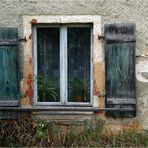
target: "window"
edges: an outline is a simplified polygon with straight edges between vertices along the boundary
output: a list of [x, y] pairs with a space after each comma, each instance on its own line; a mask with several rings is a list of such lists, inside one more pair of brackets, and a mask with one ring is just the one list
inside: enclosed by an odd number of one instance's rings
[[[34, 105], [68, 105], [75, 106], [79, 105], [84, 107], [88, 106], [93, 107], [98, 107], [102, 104], [99, 104], [98, 92], [104, 90], [104, 85], [100, 85], [104, 83], [104, 62], [102, 45], [100, 40], [98, 40], [98, 34], [101, 35], [101, 17], [97, 15], [37, 15], [33, 16], [24, 15], [22, 18], [22, 37], [26, 37], [27, 41], [22, 45], [26, 55], [25, 54], [24, 70], [24, 78], [21, 86], [21, 90], [26, 90], [33, 91], [33, 96], [28, 96], [30, 100], [32, 100]], [[79, 102], [74, 100], [74, 95], [76, 91], [72, 91], [72, 86], [78, 86], [73, 82], [75, 81], [80, 84], [85, 84], [85, 89], [87, 89], [89, 93], [81, 93], [83, 99]], [[51, 101], [48, 99], [44, 101], [45, 97], [48, 93], [41, 93], [44, 97], [39, 97], [39, 90], [38, 86], [42, 88], [40, 90], [45, 91], [45, 88], [50, 88]], [[28, 76], [33, 76], [31, 75], [35, 75], [36, 80], [33, 86], [28, 83]], [[24, 106], [32, 106], [31, 102], [28, 101]], [[54, 82], [46, 83], [46, 82], [55, 80]], [[76, 43], [79, 38], [79, 44]], [[77, 51], [73, 49], [77, 47]], [[46, 46], [48, 48], [42, 48]], [[43, 52], [39, 52], [40, 49]], [[74, 56], [78, 54], [80, 56]], [[79, 91], [81, 90], [76, 87]], [[46, 68], [43, 70], [44, 66]], [[40, 83], [42, 85], [37, 85]], [[81, 73], [78, 71], [81, 70]]]
[[34, 92], [35, 103], [39, 105], [55, 105], [61, 104], [65, 105], [72, 104], [81, 105], [92, 104], [92, 81], [93, 79], [92, 72], [92, 24], [73, 24], [53, 25], [49, 25], [37, 25], [33, 26], [34, 42], [34, 64], [34, 72], [36, 79], [35, 83]]

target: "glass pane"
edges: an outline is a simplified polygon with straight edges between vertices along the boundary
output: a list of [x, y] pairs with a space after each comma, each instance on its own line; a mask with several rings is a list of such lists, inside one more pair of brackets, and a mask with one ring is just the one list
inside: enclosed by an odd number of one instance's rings
[[59, 102], [60, 100], [59, 96], [60, 92], [59, 93], [60, 87], [59, 78], [60, 74], [59, 67], [59, 44], [59, 28], [37, 28], [37, 45], [38, 67], [37, 83], [38, 85], [38, 101], [41, 102]]
[[90, 47], [91, 41], [90, 37], [91, 33], [91, 28], [89, 27], [69, 27], [68, 30], [68, 101], [71, 102], [90, 102]]

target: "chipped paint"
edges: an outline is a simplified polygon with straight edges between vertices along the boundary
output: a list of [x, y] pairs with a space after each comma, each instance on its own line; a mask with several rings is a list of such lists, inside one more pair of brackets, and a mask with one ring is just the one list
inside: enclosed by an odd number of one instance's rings
[[[104, 63], [98, 63], [94, 65], [94, 78], [97, 89], [98, 87], [98, 92], [103, 92], [104, 90], [105, 82], [104, 67]], [[99, 102], [100, 106], [98, 107], [103, 107], [104, 109], [105, 103], [104, 105], [105, 99], [104, 97], [99, 97]]]
[[93, 106], [95, 107], [99, 107], [99, 101], [98, 96], [95, 96], [94, 94], [93, 99]]
[[28, 88], [25, 92], [25, 93], [28, 97], [32, 98], [33, 94], [32, 83], [33, 83], [32, 79], [32, 75], [30, 74], [29, 73], [27, 80], [27, 84]]
[[39, 23], [94, 23], [92, 24], [97, 25], [97, 29], [99, 26], [99, 30], [98, 32], [94, 31], [97, 33], [100, 33], [101, 31], [101, 22], [100, 24], [101, 20], [101, 17], [98, 15], [33, 15], [35, 16], [24, 15], [23, 17], [23, 21], [27, 23], [29, 22], [30, 23], [36, 23], [34, 24]]
[[20, 103], [21, 107], [31, 106], [31, 99], [30, 98], [26, 96], [27, 97], [21, 98], [21, 99]]
[[28, 39], [32, 40], [32, 35], [31, 33]]
[[142, 133], [144, 132], [143, 128], [140, 124], [138, 120], [134, 119], [135, 120], [128, 122], [130, 123], [115, 123], [105, 124], [104, 128], [103, 126], [103, 132], [102, 130], [103, 135], [107, 136], [114, 135], [118, 135], [120, 133], [125, 132], [129, 132]]
[[37, 20], [36, 19], [32, 19], [31, 22], [31, 24], [37, 24]]
[[[32, 33], [31, 24], [28, 20], [28, 22], [23, 22], [23, 35], [21, 36], [26, 36], [27, 41], [26, 42], [22, 44], [23, 49], [24, 48], [23, 56], [24, 60], [23, 58], [24, 63], [23, 68], [23, 78], [21, 82], [21, 89], [23, 94], [25, 94], [25, 97], [21, 99], [20, 104], [25, 107], [26, 106], [31, 106], [33, 102], [32, 98], [33, 96], [33, 68], [32, 57], [33, 59], [32, 52]], [[32, 19], [34, 23], [36, 21]]]
[[93, 56], [94, 58], [94, 63], [97, 63], [105, 61], [104, 60], [103, 51], [101, 43], [101, 40], [98, 40], [98, 35], [94, 35], [94, 46], [93, 44], [94, 52]]
[[146, 73], [144, 74], [148, 73], [148, 57], [144, 56], [139, 56], [138, 58], [137, 56], [136, 69], [136, 79], [142, 82], [148, 82], [148, 78], [143, 74]]
[[[93, 25], [93, 42], [92, 40], [93, 46], [93, 53], [94, 59], [93, 61], [94, 63], [102, 65], [98, 67], [96, 64], [95, 68], [99, 74], [98, 76], [94, 76], [96, 81], [96, 88], [94, 96], [94, 100], [93, 102], [94, 106], [98, 107], [99, 101], [98, 93], [96, 92], [104, 90], [103, 86], [101, 86], [102, 81], [104, 81], [103, 74], [104, 74], [103, 69], [103, 53], [101, 43], [102, 42], [98, 40], [98, 34], [101, 34], [101, 17], [97, 15], [80, 15], [74, 16], [59, 15], [53, 16], [49, 15], [41, 16], [29, 16], [25, 15], [24, 17], [23, 15], [23, 36], [26, 36], [27, 40], [27, 41], [24, 46], [24, 62], [25, 60], [24, 69], [24, 75], [23, 86], [23, 90], [28, 97], [32, 99], [33, 99], [33, 84], [31, 85], [32, 82], [30, 78], [33, 73], [33, 68], [32, 57], [33, 59], [32, 50], [33, 52], [32, 45], [32, 25], [39, 23], [83, 23], [92, 23]], [[103, 100], [105, 99], [100, 99]], [[28, 77], [29, 75], [29, 79]], [[99, 80], [99, 84], [98, 82]]]
[[148, 56], [148, 47], [145, 52], [145, 56]]
[[32, 58], [29, 59], [29, 63], [31, 66], [32, 62]]
[[99, 91], [98, 90], [96, 82], [96, 80], [94, 80], [94, 95], [97, 96], [98, 96]]

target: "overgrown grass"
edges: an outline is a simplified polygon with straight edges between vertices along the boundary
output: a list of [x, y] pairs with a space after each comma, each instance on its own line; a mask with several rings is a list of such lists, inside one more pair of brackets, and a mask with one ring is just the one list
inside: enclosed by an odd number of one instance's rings
[[3, 147], [37, 147], [148, 147], [148, 135], [146, 134], [141, 134], [130, 132], [128, 132], [122, 133], [116, 136], [111, 136], [109, 137], [102, 135], [102, 131], [104, 123], [104, 121], [100, 119], [90, 122], [86, 122], [83, 127], [79, 125], [67, 126], [61, 126], [54, 122], [47, 123], [46, 121], [40, 119], [34, 118], [36, 119], [23, 119], [16, 121], [17, 120], [7, 121], [1, 121], [0, 124], [0, 146]]

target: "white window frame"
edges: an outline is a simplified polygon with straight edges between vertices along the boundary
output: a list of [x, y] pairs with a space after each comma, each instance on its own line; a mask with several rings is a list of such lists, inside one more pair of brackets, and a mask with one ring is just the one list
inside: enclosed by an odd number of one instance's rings
[[[34, 81], [34, 101], [35, 105], [70, 105], [92, 106], [93, 90], [93, 73], [92, 54], [93, 50], [92, 43], [92, 25], [90, 24], [67, 24], [57, 25], [47, 24], [45, 25], [37, 25], [33, 26], [33, 44], [34, 62], [34, 75], [36, 76], [38, 75], [37, 70], [37, 65], [38, 61], [37, 56], [37, 28], [46, 28], [51, 27], [49, 28], [59, 27], [60, 31], [60, 102], [39, 102], [38, 99], [38, 94], [37, 81]], [[88, 102], [68, 102], [68, 59], [67, 52], [68, 54], [67, 48], [68, 44], [67, 43], [67, 28], [69, 27], [89, 27], [91, 28], [90, 37], [90, 101]]]
[[[22, 21], [21, 23], [23, 28], [22, 32], [22, 36], [25, 36], [27, 39], [27, 41], [24, 45], [24, 51], [25, 57], [24, 62], [27, 62], [30, 57], [26, 56], [29, 55], [33, 58], [33, 69], [30, 67], [28, 72], [25, 72], [26, 77], [29, 74], [35, 74], [36, 69], [34, 61], [36, 60], [37, 56], [34, 51], [37, 49], [37, 44], [35, 44], [34, 40], [34, 36], [36, 36], [34, 25], [43, 24], [46, 26], [47, 26], [50, 24], [86, 24], [92, 24], [92, 36], [91, 43], [92, 41], [91, 58], [91, 69], [92, 67], [91, 76], [91, 84], [90, 84], [92, 88], [91, 97], [91, 102], [87, 104], [82, 102], [82, 104], [77, 102], [71, 104], [77, 106], [77, 105], [91, 106], [95, 107], [99, 106], [98, 101], [98, 96], [95, 94], [93, 94], [94, 91], [93, 84], [94, 86], [93, 81], [96, 80], [96, 73], [93, 72], [93, 67], [96, 67], [96, 65], [103, 64], [104, 59], [101, 42], [102, 41], [98, 40], [98, 35], [101, 35], [101, 17], [98, 15], [35, 15], [33, 16], [26, 15], [22, 16]], [[58, 105], [62, 105], [56, 102], [51, 103], [45, 102], [36, 102], [37, 96], [36, 97], [35, 89], [37, 89], [35, 83], [33, 87], [34, 92], [33, 97], [33, 105]], [[30, 37], [33, 33], [33, 39], [30, 39]], [[69, 106], [71, 103], [69, 102], [68, 102]], [[21, 88], [24, 89], [24, 87]]]

